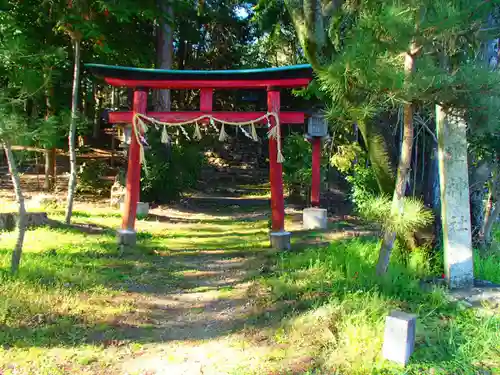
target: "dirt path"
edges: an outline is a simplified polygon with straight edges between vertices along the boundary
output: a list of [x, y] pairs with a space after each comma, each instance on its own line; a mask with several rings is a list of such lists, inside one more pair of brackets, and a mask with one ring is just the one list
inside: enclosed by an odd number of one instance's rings
[[[165, 294], [148, 293], [138, 290], [137, 297], [137, 322], [131, 321], [127, 323], [137, 326], [146, 320], [150, 325], [150, 336], [154, 342], [144, 345], [141, 351], [120, 360], [123, 374], [173, 375], [224, 374], [274, 374], [277, 362], [276, 353], [283, 355], [283, 348], [277, 348], [270, 338], [271, 333], [268, 329], [272, 314], [276, 306], [269, 310], [260, 305], [255, 280], [270, 265], [273, 250], [267, 248], [243, 247], [237, 250], [231, 249], [203, 250], [205, 243], [199, 243], [200, 250], [181, 252], [169, 256], [170, 266], [183, 270], [175, 290]], [[240, 225], [267, 222], [267, 198], [242, 200], [232, 197], [197, 195], [186, 201], [182, 213], [174, 209], [160, 209], [153, 211], [157, 218], [168, 216], [174, 221], [184, 218], [200, 222], [217, 220], [232, 221]], [[300, 211], [288, 208], [288, 226], [292, 229], [300, 229]], [[245, 237], [239, 238], [239, 233], [233, 233], [235, 241], [245, 242]], [[284, 358], [283, 366], [290, 368], [296, 366]], [[204, 234], [192, 233], [193, 239]], [[222, 237], [232, 233], [221, 233]]]
[[126, 360], [122, 363], [123, 373], [136, 374], [163, 374], [167, 375], [188, 374], [235, 374], [239, 369], [252, 369], [252, 363], [265, 363], [265, 358], [272, 349], [264, 342], [255, 342], [253, 333], [245, 332], [245, 325], [258, 311], [249, 298], [249, 292], [252, 282], [248, 280], [255, 272], [255, 267], [262, 261], [254, 257], [221, 257], [221, 252], [201, 253], [196, 258], [179, 260], [181, 265], [189, 269], [180, 284], [182, 288], [173, 293], [142, 297], [139, 303], [147, 313], [158, 341], [144, 346], [142, 353]]

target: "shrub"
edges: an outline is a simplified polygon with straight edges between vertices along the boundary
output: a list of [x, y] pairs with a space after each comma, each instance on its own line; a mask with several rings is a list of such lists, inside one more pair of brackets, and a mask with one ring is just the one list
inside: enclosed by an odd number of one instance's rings
[[190, 144], [170, 144], [168, 145], [161, 143], [161, 139], [160, 132], [153, 128], [148, 133], [148, 140], [150, 147], [145, 150], [146, 163], [143, 167], [143, 171], [141, 181], [141, 201], [150, 202], [165, 203], [177, 199], [186, 190], [195, 186], [203, 163], [203, 157], [198, 147]]
[[367, 158], [365, 153], [358, 143], [352, 143], [338, 146], [336, 153], [332, 155], [330, 161], [331, 165], [337, 168], [340, 172], [344, 174], [351, 187], [350, 196], [352, 201], [356, 207], [363, 205], [365, 201], [369, 200], [380, 193], [375, 173], [373, 168], [366, 167]]
[[329, 161], [341, 172], [347, 174], [346, 179], [351, 185], [350, 197], [356, 208], [357, 213], [365, 220], [379, 224], [384, 230], [388, 230], [396, 232], [398, 239], [404, 242], [409, 248], [414, 247], [414, 235], [416, 232], [432, 223], [433, 217], [431, 211], [427, 209], [419, 199], [408, 197], [404, 198], [404, 207], [402, 215], [391, 215], [392, 197], [381, 195], [374, 169], [366, 166], [366, 154], [357, 143], [339, 146], [336, 152]]
[[101, 195], [109, 191], [111, 183], [102, 178], [106, 175], [109, 169], [108, 165], [104, 162], [97, 160], [91, 160], [83, 163], [79, 166], [78, 175], [78, 181], [77, 192], [82, 193], [89, 193]]

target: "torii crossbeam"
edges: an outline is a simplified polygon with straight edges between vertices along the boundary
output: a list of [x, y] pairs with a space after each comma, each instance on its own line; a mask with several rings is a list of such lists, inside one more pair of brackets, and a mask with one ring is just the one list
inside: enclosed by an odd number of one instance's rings
[[[137, 113], [165, 122], [183, 122], [204, 115], [211, 115], [227, 121], [250, 121], [263, 116], [265, 112], [213, 112], [213, 89], [267, 89], [267, 99], [268, 111], [278, 115], [280, 124], [304, 124], [305, 112], [280, 112], [280, 89], [299, 88], [307, 86], [313, 78], [311, 65], [299, 65], [275, 68], [262, 69], [205, 71], [144, 69], [94, 64], [85, 64], [86, 68], [95, 75], [104, 78], [105, 82], [113, 86], [134, 88], [133, 112], [113, 112], [109, 114], [109, 123], [131, 123]], [[290, 248], [290, 233], [285, 231], [284, 220], [285, 216], [284, 211], [283, 173], [281, 164], [277, 162], [278, 149], [277, 140], [269, 137], [269, 158], [272, 220], [271, 237], [271, 245], [276, 248], [285, 249]], [[129, 155], [126, 188], [125, 209], [123, 213], [122, 227], [119, 233], [119, 242], [124, 245], [135, 244], [136, 239], [135, 226], [136, 213], [140, 189], [140, 148], [136, 136], [132, 133]], [[195, 112], [147, 112], [147, 89], [200, 89], [200, 110]], [[276, 126], [275, 120], [271, 122], [271, 128]]]

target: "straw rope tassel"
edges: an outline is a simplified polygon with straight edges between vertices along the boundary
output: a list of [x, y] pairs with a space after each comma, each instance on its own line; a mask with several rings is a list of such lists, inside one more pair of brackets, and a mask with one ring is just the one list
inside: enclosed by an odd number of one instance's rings
[[195, 130], [193, 136], [194, 139], [199, 141], [200, 139], [201, 141], [202, 135], [199, 126], [198, 122], [196, 122], [195, 125]]
[[240, 129], [244, 135], [248, 138], [253, 140], [252, 135], [247, 131], [246, 131], [244, 127], [240, 126], [236, 128], [240, 128]]
[[257, 142], [259, 139], [257, 135], [256, 128], [255, 129], [255, 124], [252, 124], [251, 127], [251, 131], [252, 139]]
[[281, 136], [281, 129], [279, 121], [276, 118], [276, 123], [275, 128], [277, 128], [277, 162], [279, 163], [283, 163], [284, 161], [284, 157], [282, 153]]
[[226, 134], [224, 123], [222, 123], [220, 132], [219, 137], [219, 141], [224, 142], [228, 137], [227, 132]]
[[162, 130], [161, 137], [161, 143], [163, 144], [167, 144], [168, 142], [168, 136], [167, 127], [168, 126], [164, 125]]
[[144, 165], [145, 173], [147, 174], [148, 172], [146, 164], [145, 154], [144, 147], [140, 139], [141, 134], [146, 132], [147, 130], [146, 124], [144, 122], [138, 114], [136, 114], [133, 119], [132, 123], [133, 129], [133, 133], [135, 137], [137, 144], [138, 142], [140, 157], [140, 164]]
[[183, 135], [188, 139], [189, 142], [191, 139], [188, 134], [184, 127], [183, 126], [179, 126], [181, 131], [182, 131]]
[[[279, 163], [283, 163], [284, 161], [284, 157], [282, 153], [281, 136], [280, 127], [278, 119], [275, 117], [276, 124], [267, 133], [269, 138], [273, 138], [276, 140], [277, 144], [277, 162]], [[269, 119], [268, 117], [268, 124], [271, 125]]]

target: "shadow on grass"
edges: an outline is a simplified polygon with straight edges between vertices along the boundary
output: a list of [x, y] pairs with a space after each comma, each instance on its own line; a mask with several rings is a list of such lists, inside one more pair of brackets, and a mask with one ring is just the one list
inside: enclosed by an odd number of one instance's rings
[[[324, 232], [301, 233], [291, 252], [272, 255], [258, 246], [262, 230], [255, 233], [232, 233], [228, 236], [205, 232], [200, 234], [194, 231], [177, 237], [139, 232], [139, 245], [135, 251], [119, 257], [113, 229], [104, 228], [98, 243], [80, 244], [71, 253], [58, 249], [44, 253], [26, 253], [20, 273], [16, 279], [5, 273], [0, 278], [6, 288], [11, 283], [27, 284], [37, 293], [58, 291], [63, 301], [65, 293], [82, 298], [91, 293], [102, 293], [102, 289], [129, 301], [133, 305], [129, 310], [110, 317], [95, 317], [68, 312], [62, 314], [54, 312], [50, 305], [41, 305], [35, 314], [16, 319], [16, 311], [31, 311], [31, 305], [39, 302], [25, 297], [11, 297], [15, 307], [0, 308], [0, 344], [6, 347], [32, 347], [79, 346], [85, 343], [119, 347], [125, 342], [145, 343], [216, 338], [251, 327], [277, 328], [299, 314], [324, 305], [343, 306], [342, 314], [337, 317], [340, 322], [347, 322], [366, 311], [366, 320], [380, 321], [388, 311], [394, 308], [416, 313], [422, 317], [424, 330], [420, 329], [415, 354], [410, 371], [437, 365], [451, 368], [460, 356], [482, 359], [476, 351], [464, 353], [464, 345], [486, 334], [476, 328], [482, 325], [472, 313], [461, 312], [435, 295], [424, 293], [418, 284], [424, 271], [414, 262], [403, 268], [400, 255], [395, 254], [388, 276], [381, 278], [375, 277], [376, 240], [363, 238], [336, 241], [329, 246], [311, 248], [315, 244], [299, 241], [320, 238]], [[220, 297], [206, 301], [198, 298], [196, 293], [230, 291], [245, 281], [256, 277], [266, 293], [259, 295]], [[77, 228], [57, 228], [63, 231], [82, 232]], [[0, 257], [8, 256], [8, 250], [0, 250]], [[185, 241], [168, 243], [179, 238]], [[246, 243], [242, 238], [256, 241]], [[115, 302], [110, 296], [109, 306]], [[235, 224], [230, 219], [226, 225]]]
[[[164, 303], [162, 308], [149, 306], [143, 301], [181, 292], [196, 293], [197, 288], [216, 291], [226, 288], [231, 289], [236, 285], [248, 279], [256, 254], [263, 250], [254, 248], [240, 239], [258, 235], [254, 233], [232, 233], [228, 238], [215, 234], [208, 236], [201, 234], [198, 248], [174, 250], [168, 246], [169, 236], [155, 235], [144, 232], [138, 234], [139, 245], [133, 250], [120, 257], [114, 234], [114, 229], [103, 227], [92, 226], [92, 235], [96, 229], [101, 236], [84, 243], [88, 230], [77, 225], [68, 226], [56, 223], [49, 231], [80, 235], [75, 238], [74, 243], [50, 244], [50, 249], [40, 252], [25, 252], [19, 274], [15, 277], [11, 276], [6, 269], [0, 272], [0, 279], [6, 289], [9, 285], [24, 289], [18, 296], [0, 290], [0, 294], [16, 306], [13, 311], [8, 305], [0, 306], [0, 345], [7, 347], [31, 347], [78, 346], [84, 343], [95, 343], [107, 345], [114, 340], [132, 340], [143, 343], [187, 338], [200, 339], [223, 335], [234, 329], [243, 328], [246, 317], [214, 316], [208, 321], [201, 319], [184, 319], [179, 323], [179, 316], [196, 316], [196, 311], [214, 308], [208, 303], [189, 304], [185, 307], [176, 307], [174, 302]], [[118, 293], [135, 305], [133, 310], [112, 319], [98, 319], [86, 314], [58, 313], [52, 305], [39, 302], [37, 297], [45, 294], [52, 295], [56, 304], [64, 303], [66, 296], [72, 296], [78, 299], [95, 293], [106, 296]], [[244, 301], [233, 299], [217, 301], [223, 305], [245, 305]], [[198, 238], [195, 232], [184, 235], [187, 244]], [[9, 249], [0, 249], [0, 258], [7, 259], [11, 253]], [[206, 331], [207, 324], [212, 324], [214, 328]], [[137, 311], [141, 311], [138, 317], [134, 318]], [[22, 312], [16, 318], [15, 311]]]
[[79, 223], [67, 224], [50, 218], [47, 225], [51, 228], [67, 232], [79, 234], [81, 233], [85, 234], [98, 235], [108, 235], [116, 233], [116, 229], [107, 226], [92, 224], [91, 223], [87, 224]]
[[[197, 223], [218, 225], [221, 226], [231, 226], [236, 223], [251, 222], [255, 222], [269, 218], [271, 214], [264, 213], [258, 214], [235, 217], [233, 216], [229, 219], [211, 219], [195, 217], [189, 218], [189, 216], [184, 218], [174, 217], [156, 214], [149, 214], [145, 221], [152, 221], [174, 223], [196, 224]], [[214, 216], [224, 216], [222, 215], [218, 215], [214, 212]]]

